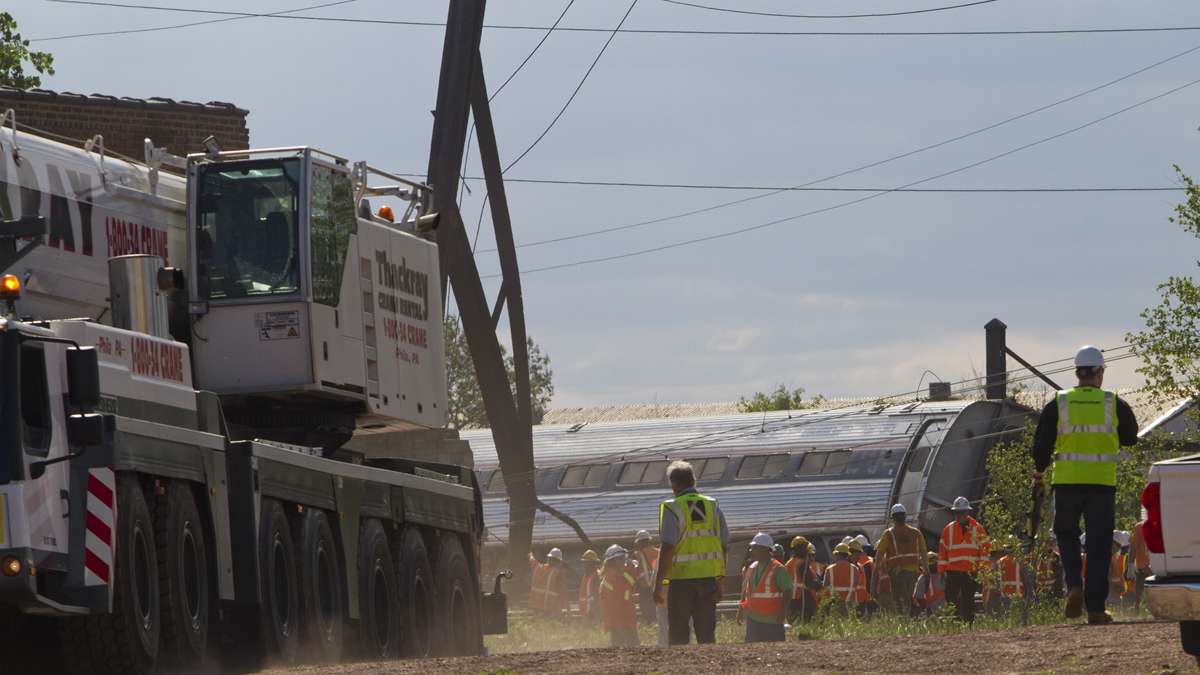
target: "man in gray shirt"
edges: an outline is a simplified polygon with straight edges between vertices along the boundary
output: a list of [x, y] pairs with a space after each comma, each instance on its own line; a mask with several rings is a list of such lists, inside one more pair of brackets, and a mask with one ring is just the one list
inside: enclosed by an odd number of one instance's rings
[[674, 496], [660, 505], [660, 531], [661, 549], [654, 594], [656, 603], [667, 606], [669, 641], [671, 645], [688, 644], [690, 636], [689, 624], [694, 627], [697, 643], [715, 643], [716, 605], [720, 598], [725, 572], [726, 553], [730, 537], [725, 519], [716, 501], [697, 492], [693, 466], [683, 461], [675, 461], [668, 466], [667, 472]]

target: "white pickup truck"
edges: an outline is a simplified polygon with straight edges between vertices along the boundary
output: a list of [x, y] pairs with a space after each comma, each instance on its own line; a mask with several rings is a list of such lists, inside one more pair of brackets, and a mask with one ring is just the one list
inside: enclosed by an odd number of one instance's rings
[[1152, 466], [1141, 499], [1147, 515], [1142, 527], [1154, 575], [1147, 579], [1145, 589], [1148, 607], [1155, 617], [1179, 622], [1182, 646], [1185, 652], [1200, 659], [1200, 516], [1200, 454], [1160, 461]]

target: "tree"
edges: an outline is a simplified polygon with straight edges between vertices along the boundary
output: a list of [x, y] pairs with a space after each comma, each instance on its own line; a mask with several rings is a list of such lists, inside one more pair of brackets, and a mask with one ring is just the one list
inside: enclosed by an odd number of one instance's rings
[[784, 410], [796, 410], [813, 407], [825, 399], [819, 395], [807, 402], [802, 401], [805, 389], [799, 388], [789, 391], [785, 385], [780, 383], [775, 390], [769, 393], [757, 392], [749, 399], [739, 398], [738, 408], [739, 412], [760, 412]]
[[[53, 56], [47, 52], [29, 50], [30, 41], [21, 37], [17, 30], [17, 22], [9, 12], [0, 12], [0, 84], [22, 90], [41, 86], [40, 74], [54, 75]], [[38, 75], [26, 75], [24, 69], [25, 62], [29, 63]]]
[[[448, 398], [448, 416], [450, 426], [460, 429], [485, 427], [489, 425], [470, 350], [459, 317], [448, 314], [444, 320], [444, 338], [446, 358]], [[529, 359], [532, 420], [534, 424], [539, 424], [545, 415], [554, 392], [553, 373], [549, 356], [529, 337], [527, 343]], [[515, 382], [515, 365], [511, 354], [501, 345], [502, 352], [510, 384]]]
[[[1144, 329], [1125, 336], [1143, 365], [1138, 370], [1146, 379], [1146, 391], [1157, 405], [1168, 404], [1200, 395], [1200, 286], [1191, 276], [1172, 276], [1158, 286], [1161, 299], [1158, 305], [1146, 309], [1140, 314], [1146, 325]], [[1175, 207], [1175, 216], [1169, 220], [1179, 225], [1196, 237], [1200, 239], [1200, 187], [1177, 166], [1174, 166], [1186, 189], [1186, 200]]]

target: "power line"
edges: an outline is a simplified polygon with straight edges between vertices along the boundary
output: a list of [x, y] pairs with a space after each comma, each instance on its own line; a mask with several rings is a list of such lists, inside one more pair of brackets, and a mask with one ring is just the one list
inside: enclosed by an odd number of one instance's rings
[[730, 8], [706, 5], [678, 0], [661, 0], [667, 3], [718, 12], [768, 17], [818, 19], [837, 19], [887, 17], [931, 13], [957, 9], [993, 3], [998, 0], [979, 0], [959, 4], [914, 10], [909, 10], [879, 13], [841, 14], [833, 14], [815, 15], [780, 13], [736, 9]]
[[[1200, 25], [1194, 26], [1167, 26], [1145, 27], [1066, 29], [965, 30], [933, 31], [788, 31], [627, 28], [622, 28], [614, 32], [630, 34], [689, 36], [732, 36], [794, 37], [809, 36], [850, 37], [985, 36], [1150, 33], [1200, 31]], [[314, 17], [226, 11], [85, 0], [46, 0], [54, 3], [117, 8], [151, 10], [328, 22], [429, 27], [445, 27], [444, 22], [382, 19], [365, 19], [345, 17]], [[484, 24], [485, 29], [507, 30], [546, 31], [548, 26], [501, 24]], [[598, 27], [559, 26], [557, 31], [588, 33], [612, 33], [613, 29]]]
[[[1181, 52], [1166, 57], [1113, 79], [1090, 88], [962, 134], [879, 160], [828, 175], [792, 187], [803, 188], [826, 182], [913, 156], [967, 139], [1070, 102], [1107, 88], [1200, 50], [1200, 44]], [[710, 212], [737, 205], [782, 194], [783, 190], [749, 196], [675, 214], [627, 224], [518, 244], [517, 248], [533, 247], [638, 228]], [[486, 249], [479, 252], [491, 252], [495, 249]]]
[[[237, 16], [163, 26], [82, 33], [30, 39], [30, 42], [44, 42], [79, 38], [144, 33], [176, 29], [241, 20], [257, 17], [252, 16]], [[277, 18], [287, 14], [324, 8], [356, 2], [358, 0], [339, 0], [305, 7], [258, 15], [265, 18]]]
[[[719, 233], [628, 252], [523, 270], [527, 274], [580, 266], [639, 256], [730, 237], [850, 206], [867, 201], [904, 189], [966, 171], [1056, 139], [1072, 134], [1200, 83], [1200, 79], [1196, 79], [1082, 124], [951, 170], [930, 176], [884, 191], [874, 193], [848, 201], [794, 215]], [[499, 275], [489, 275], [482, 278], [495, 278]]]
[[[1106, 193], [1182, 191], [1186, 189], [1184, 185], [1165, 187], [992, 187], [970, 188], [918, 188], [892, 189], [884, 187], [827, 187], [709, 184], [668, 183], [598, 180], [517, 178], [506, 177], [504, 182], [509, 183], [568, 186], [617, 187], [626, 188], [692, 189], [719, 191], [821, 192], [871, 192], [884, 191], [918, 193]], [[406, 177], [425, 177], [424, 173], [414, 172], [397, 174]], [[467, 176], [468, 180], [484, 180], [478, 176]]]

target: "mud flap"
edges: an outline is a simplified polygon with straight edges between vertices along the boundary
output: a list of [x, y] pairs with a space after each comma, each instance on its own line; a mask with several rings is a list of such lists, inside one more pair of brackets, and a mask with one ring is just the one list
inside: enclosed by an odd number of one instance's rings
[[111, 415], [104, 415], [104, 439], [102, 445], [90, 447], [80, 456], [70, 461], [69, 475], [68, 548], [66, 580], [58, 593], [48, 594], [52, 599], [63, 604], [86, 608], [92, 613], [108, 613], [112, 611], [116, 532], [117, 528], [115, 456], [114, 450], [115, 418]]

